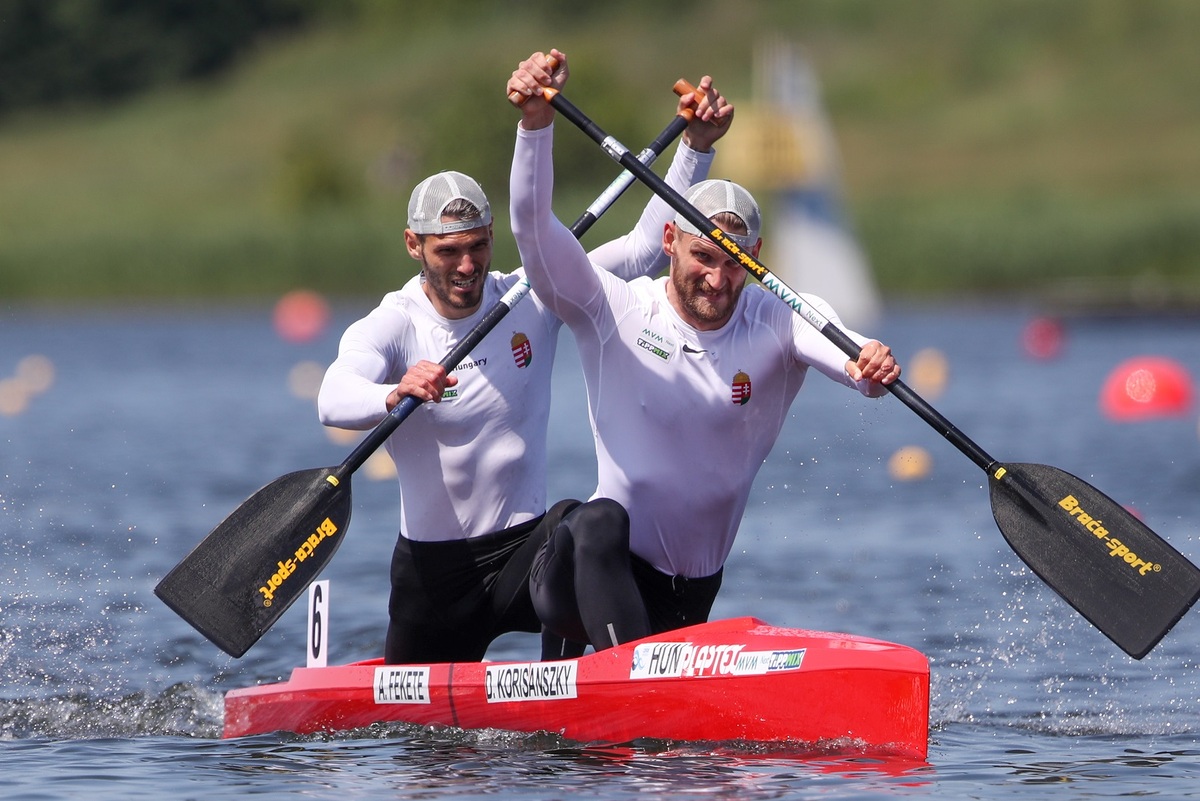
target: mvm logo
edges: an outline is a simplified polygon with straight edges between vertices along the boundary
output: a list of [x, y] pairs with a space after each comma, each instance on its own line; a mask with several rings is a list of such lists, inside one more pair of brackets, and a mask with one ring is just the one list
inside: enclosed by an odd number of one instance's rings
[[527, 336], [521, 332], [514, 334], [510, 342], [514, 361], [518, 368], [523, 368], [528, 367], [532, 360], [532, 346]]
[[748, 403], [751, 397], [751, 382], [750, 377], [746, 373], [739, 371], [734, 377], [732, 383], [732, 402], [736, 405], [744, 405]]

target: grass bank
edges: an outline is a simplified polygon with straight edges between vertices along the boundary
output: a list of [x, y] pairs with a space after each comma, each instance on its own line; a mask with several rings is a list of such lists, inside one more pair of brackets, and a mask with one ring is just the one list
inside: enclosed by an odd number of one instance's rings
[[[503, 82], [520, 57], [555, 44], [569, 53], [573, 70], [570, 94], [596, 121], [633, 148], [649, 140], [670, 117], [674, 79], [712, 73], [735, 103], [753, 97], [755, 56], [772, 36], [799, 44], [818, 73], [840, 151], [847, 208], [887, 297], [1017, 294], [1072, 304], [1200, 304], [1200, 69], [1200, 5], [1181, 0], [837, 1], [742, 3], [735, 15], [719, 3], [612, 2], [570, 11], [533, 0], [516, 4], [468, 3], [444, 10], [408, 3], [365, 5], [363, 15], [262, 45], [237, 71], [208, 84], [157, 92], [117, 106], [25, 115], [0, 120], [0, 304], [93, 300], [191, 300], [266, 297], [303, 285], [337, 296], [379, 295], [412, 273], [401, 246], [405, 199], [412, 184], [432, 171], [453, 167], [477, 175], [491, 194], [501, 232], [507, 228], [507, 172], [516, 113], [502, 99]], [[556, 141], [560, 216], [571, 221], [617, 171], [578, 131], [562, 130]], [[593, 242], [628, 228], [647, 195], [639, 187], [588, 235]], [[501, 235], [497, 264], [517, 263], [509, 236]]]

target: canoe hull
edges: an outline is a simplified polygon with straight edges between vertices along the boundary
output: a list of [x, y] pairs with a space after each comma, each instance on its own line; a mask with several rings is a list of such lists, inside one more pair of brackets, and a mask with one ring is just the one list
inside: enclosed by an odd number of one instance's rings
[[386, 666], [378, 659], [335, 667], [294, 669], [290, 681], [231, 691], [225, 696], [225, 738], [279, 731], [302, 733], [347, 730], [390, 721], [534, 732], [547, 731], [581, 742], [623, 743], [642, 738], [694, 741], [755, 741], [811, 744], [835, 743], [864, 750], [925, 758], [928, 747], [929, 673], [927, 658], [911, 648], [868, 638], [770, 626], [754, 618], [738, 618], [681, 629], [575, 659], [558, 662], [500, 662]]

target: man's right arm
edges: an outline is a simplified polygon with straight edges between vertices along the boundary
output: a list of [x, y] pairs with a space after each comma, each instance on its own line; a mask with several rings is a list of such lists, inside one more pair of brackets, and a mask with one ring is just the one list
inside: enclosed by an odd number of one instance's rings
[[377, 309], [370, 315], [351, 325], [340, 340], [338, 357], [326, 371], [317, 399], [318, 417], [323, 425], [354, 430], [373, 429], [388, 413], [387, 397], [397, 384], [389, 379], [392, 369], [389, 339], [386, 335], [390, 316], [399, 313], [393, 310]]

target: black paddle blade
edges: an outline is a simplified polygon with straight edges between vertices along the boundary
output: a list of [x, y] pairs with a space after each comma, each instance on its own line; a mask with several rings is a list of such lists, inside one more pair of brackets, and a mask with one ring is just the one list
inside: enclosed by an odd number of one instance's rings
[[240, 505], [155, 586], [155, 593], [161, 600], [218, 647], [235, 658], [243, 655], [309, 586], [340, 545], [350, 520], [352, 504], [349, 475], [338, 481], [333, 467], [290, 473], [271, 482]]
[[989, 483], [994, 517], [1004, 537], [1025, 563], [1066, 601], [1135, 660], [1144, 657], [1200, 597], [1200, 569], [1119, 504], [1081, 479], [1054, 467], [1032, 464], [1007, 464], [992, 474]]

